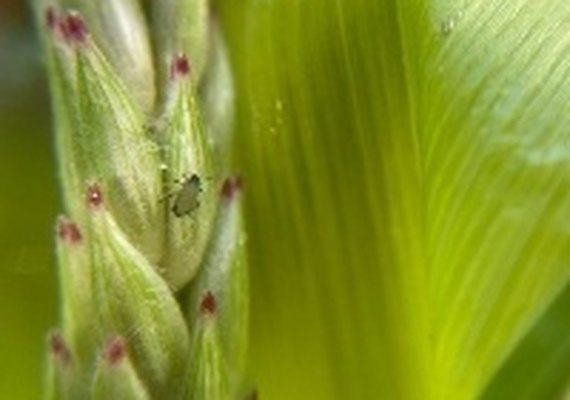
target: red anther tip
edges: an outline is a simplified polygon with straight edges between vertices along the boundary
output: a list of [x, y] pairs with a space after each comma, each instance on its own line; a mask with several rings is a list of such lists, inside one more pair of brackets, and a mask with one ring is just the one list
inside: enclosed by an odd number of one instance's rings
[[69, 39], [78, 43], [81, 43], [85, 41], [87, 30], [85, 23], [83, 19], [77, 12], [72, 12], [67, 15], [66, 23], [68, 30]]
[[125, 340], [121, 337], [114, 337], [107, 345], [105, 351], [105, 358], [110, 365], [115, 365], [124, 359], [126, 355], [126, 345]]
[[171, 79], [181, 78], [185, 77], [190, 74], [190, 64], [186, 55], [182, 53], [178, 53], [173, 57], [171, 67]]
[[89, 205], [93, 207], [97, 207], [101, 205], [103, 201], [103, 197], [100, 189], [98, 185], [94, 184], [88, 187], [87, 192], [87, 201]]
[[231, 200], [242, 190], [243, 184], [241, 177], [237, 176], [234, 177], [230, 177], [225, 180], [222, 186], [221, 194], [225, 199]]
[[49, 345], [52, 353], [54, 357], [67, 364], [71, 359], [70, 353], [68, 348], [65, 343], [63, 338], [59, 332], [55, 331], [50, 334], [49, 341]]
[[207, 291], [203, 296], [200, 305], [200, 311], [202, 315], [214, 315], [216, 311], [217, 303], [216, 305], [216, 300], [212, 292], [211, 291]]
[[67, 42], [72, 43], [84, 43], [86, 39], [87, 35], [87, 28], [85, 23], [81, 15], [74, 11], [70, 11], [64, 18], [56, 19], [57, 25], [63, 37]]
[[58, 226], [58, 235], [61, 240], [65, 243], [69, 245], [77, 244], [82, 240], [82, 236], [80, 231], [77, 225], [73, 222], [64, 218], [60, 218]]
[[52, 6], [48, 6], [45, 11], [45, 20], [48, 27], [53, 30], [56, 26], [57, 20], [58, 19], [56, 11], [54, 7]]

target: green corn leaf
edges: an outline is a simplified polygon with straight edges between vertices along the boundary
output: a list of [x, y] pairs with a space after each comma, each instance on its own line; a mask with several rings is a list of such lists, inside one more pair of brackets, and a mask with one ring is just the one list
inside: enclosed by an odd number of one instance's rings
[[[472, 399], [481, 396], [488, 384], [509, 385], [508, 380], [494, 381], [530, 331], [541, 332], [542, 317], [570, 280], [570, 62], [570, 9], [566, 0], [465, 1], [319, 0], [308, 2], [275, 1], [225, 2], [224, 19], [238, 84], [239, 155], [251, 189], [247, 208], [252, 259], [254, 368], [262, 397], [277, 399]], [[534, 373], [537, 400], [554, 398], [547, 384], [553, 375]], [[560, 345], [551, 345], [552, 357], [565, 357], [564, 337], [570, 335], [567, 325], [558, 324]], [[550, 358], [531, 358], [537, 371], [548, 371]], [[557, 386], [570, 377], [562, 369]]]
[[[482, 398], [486, 400], [514, 399], [527, 400], [544, 398], [545, 399], [568, 399], [570, 386], [570, 379], [569, 375], [570, 367], [570, 319], [567, 312], [570, 308], [570, 284], [565, 289], [543, 314], [516, 347], [511, 356], [507, 359], [486, 389]], [[566, 389], [566, 398], [562, 395]]]

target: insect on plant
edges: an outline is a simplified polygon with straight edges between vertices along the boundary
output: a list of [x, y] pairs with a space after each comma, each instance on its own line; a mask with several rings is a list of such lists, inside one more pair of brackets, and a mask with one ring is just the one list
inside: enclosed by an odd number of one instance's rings
[[202, 180], [197, 174], [193, 173], [190, 177], [186, 177], [181, 181], [176, 182], [181, 184], [181, 188], [177, 191], [167, 196], [168, 197], [174, 196], [174, 201], [171, 209], [175, 216], [180, 217], [191, 214], [194, 210], [198, 208], [200, 204], [199, 197], [200, 193], [203, 191], [202, 186]]

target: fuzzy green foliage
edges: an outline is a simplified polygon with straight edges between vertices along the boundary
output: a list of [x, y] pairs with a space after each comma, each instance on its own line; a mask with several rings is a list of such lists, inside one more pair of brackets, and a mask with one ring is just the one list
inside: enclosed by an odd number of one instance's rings
[[262, 397], [270, 399], [475, 399], [484, 395], [494, 399], [559, 399], [569, 378], [568, 283], [570, 279], [570, 121], [569, 4], [567, 0], [461, 1], [437, 0], [323, 0], [301, 1], [225, 1], [224, 21], [238, 81], [239, 149], [252, 191], [247, 209], [253, 261], [253, 355]]

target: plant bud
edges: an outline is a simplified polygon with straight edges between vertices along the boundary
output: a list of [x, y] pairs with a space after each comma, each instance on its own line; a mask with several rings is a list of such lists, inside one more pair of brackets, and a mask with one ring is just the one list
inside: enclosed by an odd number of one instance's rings
[[209, 12], [209, 5], [207, 0], [187, 0], [183, 1], [173, 0], [152, 1], [152, 23], [155, 27], [153, 33], [156, 50], [156, 63], [162, 90], [162, 98], [166, 98], [164, 90], [168, 87], [166, 82], [169, 78], [172, 54], [184, 53], [188, 58], [192, 67], [192, 77], [195, 82], [200, 82], [207, 60], [208, 54]]
[[198, 310], [201, 316], [197, 319], [192, 342], [192, 355], [189, 373], [189, 377], [186, 381], [188, 386], [184, 395], [186, 399], [195, 400], [231, 400], [228, 378], [226, 361], [224, 360], [223, 351], [219, 341], [219, 335], [216, 316], [216, 300], [211, 292], [203, 292], [200, 306]]
[[210, 150], [206, 142], [200, 114], [194, 95], [191, 77], [185, 73], [187, 58], [182, 54], [175, 54], [171, 62], [172, 79], [169, 101], [162, 118], [166, 129], [160, 134], [166, 150], [164, 159], [166, 167], [165, 175], [174, 188], [167, 204], [167, 235], [166, 254], [161, 264], [166, 278], [174, 288], [180, 288], [186, 285], [195, 274], [201, 262], [210, 235], [216, 207], [217, 198], [212, 180], [213, 174]]
[[133, 99], [134, 103], [146, 112], [150, 112], [155, 100], [155, 80], [150, 39], [141, 4], [136, 0], [99, 0], [95, 1], [73, 0], [62, 0], [60, 6], [64, 8], [77, 10], [87, 22], [94, 41], [100, 48], [105, 58]]
[[97, 330], [96, 334], [100, 340], [107, 340], [109, 333], [117, 333], [129, 338], [133, 363], [143, 380], [148, 386], [149, 393], [156, 399], [167, 393], [172, 394], [181, 389], [179, 379], [187, 365], [189, 337], [186, 323], [177, 303], [165, 281], [160, 277], [140, 252], [134, 248], [106, 208], [100, 207], [92, 211], [91, 235], [93, 256], [93, 300], [97, 307], [92, 317], [96, 322]]
[[93, 323], [91, 313], [93, 309], [91, 279], [91, 265], [84, 235], [75, 223], [64, 217], [59, 217], [57, 231], [58, 235], [57, 246], [57, 251], [60, 268], [60, 280], [62, 288], [62, 308], [63, 330], [69, 341], [68, 345], [71, 353], [75, 355], [77, 368], [82, 368], [91, 364], [92, 360], [92, 355], [90, 351], [95, 342], [93, 337], [83, 333], [90, 330]]
[[152, 399], [137, 374], [135, 369], [127, 353], [127, 345], [124, 337], [116, 337], [107, 343], [100, 361], [97, 366], [91, 390], [91, 399], [98, 399], [145, 400]]
[[210, 294], [216, 301], [216, 310], [215, 314], [219, 331], [221, 351], [229, 374], [232, 393], [236, 393], [243, 383], [237, 377], [243, 377], [246, 362], [247, 346], [249, 304], [248, 281], [245, 252], [245, 235], [243, 231], [241, 215], [241, 200], [242, 182], [239, 177], [232, 177], [226, 179], [218, 193], [221, 198], [213, 233], [213, 239], [209, 244], [206, 258], [192, 287], [188, 308], [190, 312], [189, 319], [198, 321], [204, 313], [203, 309], [204, 301], [209, 298], [203, 294]]
[[[77, 13], [59, 13], [57, 19], [67, 43], [55, 47], [55, 55], [52, 65], [57, 76], [56, 83], [60, 92], [65, 94], [65, 100], [60, 110], [64, 127], [58, 131], [62, 172], [65, 185], [64, 198], [71, 215], [84, 216], [80, 221], [85, 221], [85, 208], [82, 194], [86, 184], [96, 179], [106, 195], [106, 206], [114, 213], [119, 224], [133, 242], [153, 263], [157, 263], [161, 256], [164, 231], [164, 220], [160, 203], [162, 190], [159, 147], [147, 133], [145, 115], [133, 101], [131, 94], [115, 73], [87, 31], [89, 27]], [[51, 40], [61, 40], [54, 33]]]

